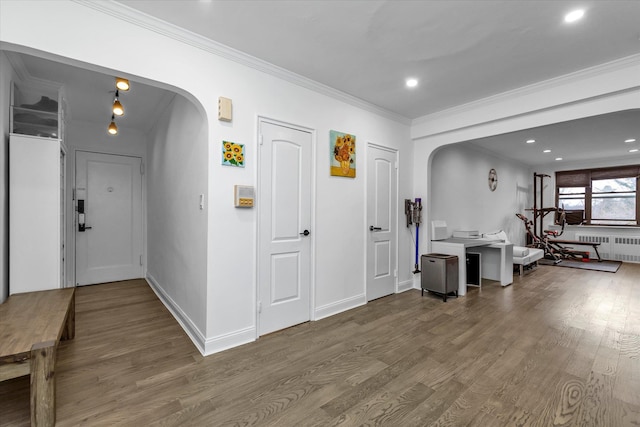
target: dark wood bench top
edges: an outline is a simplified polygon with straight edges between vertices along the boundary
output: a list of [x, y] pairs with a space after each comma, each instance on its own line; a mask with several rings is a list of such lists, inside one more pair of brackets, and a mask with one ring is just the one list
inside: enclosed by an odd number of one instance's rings
[[600, 245], [602, 243], [596, 242], [586, 242], [570, 240], [559, 240], [553, 239], [555, 240], [550, 240], [548, 241], [552, 243], [569, 244], [580, 245], [591, 246], [595, 247]]
[[11, 295], [4, 303], [0, 304], [0, 364], [11, 363], [30, 358], [30, 354], [33, 346], [42, 343], [58, 342], [64, 334], [67, 314], [74, 315], [70, 311], [70, 305], [74, 303], [74, 296], [75, 288], [59, 289], [18, 294]]

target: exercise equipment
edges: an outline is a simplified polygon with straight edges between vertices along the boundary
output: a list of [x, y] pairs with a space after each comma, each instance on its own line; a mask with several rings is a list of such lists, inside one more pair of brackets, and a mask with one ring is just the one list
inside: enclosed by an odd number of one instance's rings
[[[544, 249], [545, 258], [552, 260], [554, 263], [558, 263], [565, 259], [578, 259], [584, 261], [589, 261], [589, 251], [576, 250], [571, 247], [563, 245], [572, 245], [589, 246], [593, 247], [599, 261], [602, 261], [598, 249], [599, 243], [585, 242], [570, 240], [556, 240], [564, 233], [566, 222], [566, 212], [563, 207], [538, 207], [538, 198], [541, 206], [543, 205], [544, 179], [551, 176], [544, 174], [539, 174], [534, 172], [534, 204], [533, 208], [525, 210], [533, 212], [533, 220], [530, 220], [518, 212], [516, 216], [523, 221], [530, 240], [530, 246], [535, 248]], [[556, 223], [562, 226], [560, 230], [543, 230], [543, 220], [546, 215], [552, 212], [556, 213]], [[540, 186], [540, 191], [538, 195], [538, 181]]]

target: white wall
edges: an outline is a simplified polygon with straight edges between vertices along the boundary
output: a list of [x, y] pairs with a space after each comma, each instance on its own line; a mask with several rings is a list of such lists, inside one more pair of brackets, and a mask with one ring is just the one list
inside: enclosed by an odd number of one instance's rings
[[167, 109], [160, 117], [150, 137], [148, 147], [148, 159], [146, 171], [147, 193], [147, 277], [164, 299], [169, 299], [173, 308], [183, 324], [194, 337], [196, 342], [203, 340], [206, 328], [207, 223], [207, 208], [200, 209], [198, 194], [207, 195], [208, 154], [207, 145], [207, 122], [195, 105], [180, 95], [175, 95]]
[[[13, 45], [35, 49], [179, 88], [190, 94], [203, 106], [207, 121], [208, 178], [207, 245], [205, 353], [209, 353], [252, 340], [256, 337], [256, 209], [240, 211], [233, 207], [233, 184], [257, 185], [256, 160], [257, 118], [263, 116], [307, 127], [316, 131], [315, 171], [314, 240], [315, 265], [313, 318], [319, 310], [326, 315], [330, 307], [348, 308], [365, 302], [365, 223], [366, 143], [371, 142], [400, 149], [399, 199], [415, 197], [411, 187], [412, 146], [409, 142], [409, 127], [405, 122], [377, 113], [374, 108], [362, 107], [343, 94], [320, 94], [308, 81], [292, 76], [286, 80], [258, 70], [265, 64], [242, 64], [213, 53], [208, 44], [194, 36], [185, 37], [180, 41], [166, 35], [173, 29], [152, 31], [118, 18], [119, 13], [104, 13], [96, 9], [110, 6], [105, 3], [78, 3], [70, 1], [39, 2], [37, 9], [26, 2], [4, 2], [0, 24], [2, 41]], [[351, 133], [357, 136], [358, 175], [354, 180], [329, 176], [329, 133], [331, 129]], [[244, 144], [247, 151], [245, 168], [222, 167], [219, 155], [222, 139]], [[399, 283], [412, 282], [411, 239], [408, 233], [400, 232]], [[219, 95], [233, 99], [233, 122], [217, 122], [217, 108]], [[187, 291], [198, 293], [200, 284], [186, 283]], [[198, 312], [197, 307], [183, 307], [185, 312]], [[47, 29], [55, 22], [56, 31], [34, 29]], [[399, 219], [403, 210], [398, 205]]]
[[[477, 230], [482, 233], [504, 230], [511, 241], [518, 245], [524, 245], [526, 231], [522, 222], [514, 214], [524, 213], [524, 209], [531, 206], [532, 174], [526, 165], [498, 157], [493, 154], [466, 144], [452, 144], [439, 149], [433, 154], [431, 173], [432, 182], [431, 201], [431, 214], [433, 219], [446, 220], [450, 235], [454, 230]], [[497, 169], [498, 183], [496, 190], [492, 192], [488, 186], [488, 175], [491, 168]]]
[[0, 53], [0, 163], [0, 304], [8, 297], [9, 288], [8, 269], [8, 238], [9, 234], [8, 225], [8, 143], [10, 127], [9, 121], [10, 117], [10, 87], [12, 79], [14, 79], [14, 70], [10, 65], [6, 56], [1, 50]]

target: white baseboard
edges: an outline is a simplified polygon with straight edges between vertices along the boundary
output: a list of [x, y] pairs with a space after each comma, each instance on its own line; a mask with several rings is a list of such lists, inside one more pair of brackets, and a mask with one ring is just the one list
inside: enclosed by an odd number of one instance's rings
[[147, 272], [146, 279], [152, 289], [161, 301], [174, 317], [192, 341], [201, 354], [205, 355], [206, 343], [205, 337], [202, 333], [186, 314], [164, 290], [157, 282], [154, 277]]
[[348, 298], [322, 306], [316, 308], [315, 313], [314, 320], [319, 320], [357, 307], [367, 303], [366, 299], [366, 295], [362, 294], [356, 296]]
[[206, 356], [248, 343], [252, 342], [256, 340], [256, 327], [249, 327], [244, 329], [211, 338], [207, 338], [205, 344], [205, 350], [203, 355]]
[[197, 327], [172, 298], [168, 295], [153, 276], [147, 273], [146, 277], [147, 281], [152, 289], [178, 322], [200, 352], [204, 357], [227, 349], [251, 342], [255, 341], [256, 337], [256, 328], [252, 327], [211, 338], [205, 338], [204, 334]]
[[401, 293], [412, 289], [415, 289], [414, 284], [413, 278], [410, 280], [404, 281], [398, 283], [398, 288], [397, 293]]

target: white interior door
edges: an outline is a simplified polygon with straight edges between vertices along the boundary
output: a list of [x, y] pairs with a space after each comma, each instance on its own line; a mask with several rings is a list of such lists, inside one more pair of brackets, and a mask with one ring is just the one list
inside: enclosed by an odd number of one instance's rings
[[397, 152], [372, 145], [368, 145], [367, 184], [367, 217], [368, 221], [367, 266], [367, 300], [371, 300], [394, 293], [397, 273], [396, 261], [397, 235]]
[[259, 184], [259, 227], [258, 286], [259, 336], [310, 320], [311, 252], [311, 160], [312, 136], [309, 132], [260, 121]]
[[75, 233], [76, 237], [76, 281], [78, 285], [84, 285], [143, 277], [142, 256], [143, 250], [142, 191], [142, 171], [140, 158], [78, 151], [76, 155], [76, 208], [81, 210], [81, 204], [84, 204], [84, 222], [86, 226], [85, 231], [80, 231], [80, 212], [76, 213]]

